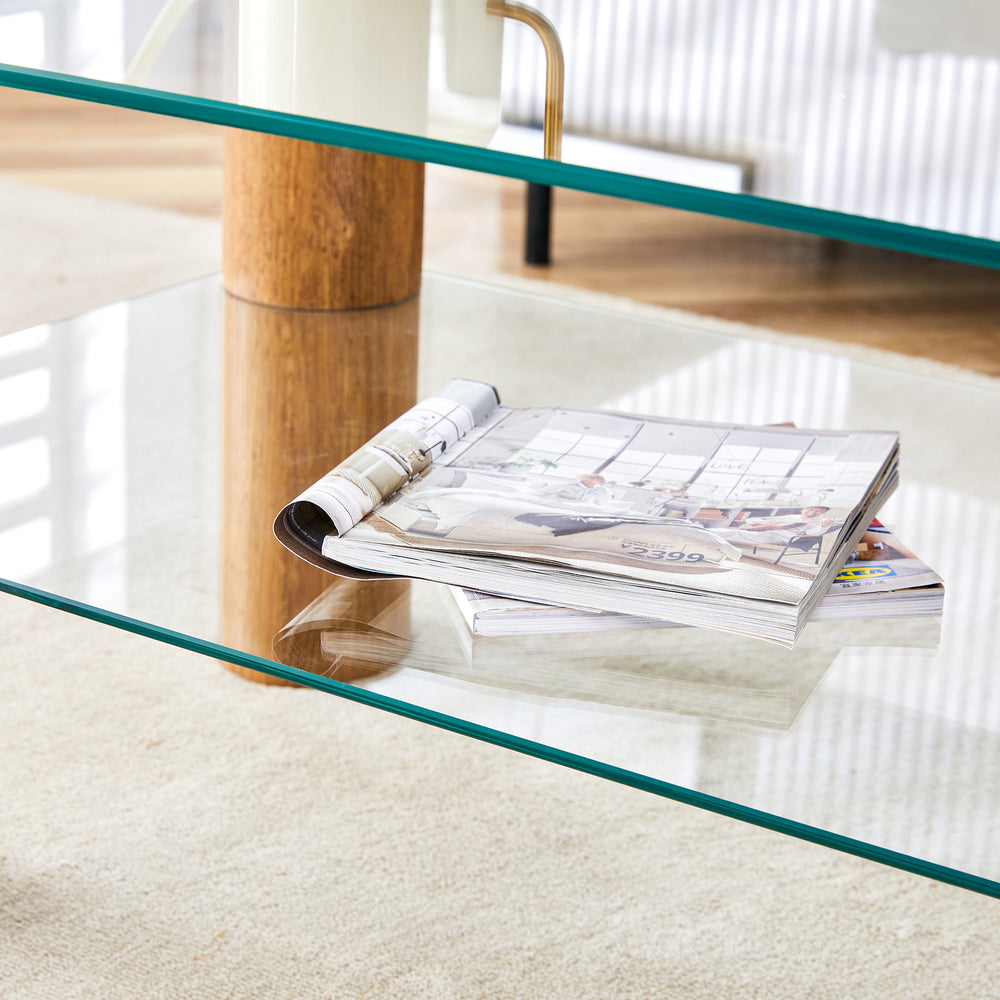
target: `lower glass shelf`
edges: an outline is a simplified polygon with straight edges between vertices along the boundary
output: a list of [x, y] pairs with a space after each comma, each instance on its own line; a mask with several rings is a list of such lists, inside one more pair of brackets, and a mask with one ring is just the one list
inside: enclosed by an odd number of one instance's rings
[[[349, 699], [932, 878], [1000, 897], [1000, 684], [996, 667], [1000, 518], [994, 467], [1000, 396], [990, 381], [916, 365], [805, 350], [788, 338], [608, 300], [517, 286], [492, 286], [427, 274], [420, 298], [400, 307], [324, 317], [263, 310], [227, 299], [213, 277], [0, 339], [8, 455], [17, 476], [6, 476], [0, 527], [2, 590], [264, 674]], [[506, 402], [595, 406], [700, 419], [898, 429], [903, 441], [902, 485], [882, 519], [947, 581], [941, 618], [812, 623], [794, 651], [695, 629], [483, 638], [469, 634], [447, 589], [420, 582], [355, 583], [301, 570], [270, 538], [275, 509], [312, 481], [287, 454], [263, 454], [252, 428], [262, 412], [260, 370], [249, 393], [246, 373], [260, 344], [315, 361], [318, 351], [342, 352], [342, 359], [310, 365], [330, 399], [313, 401], [297, 395], [287, 366], [269, 379], [290, 426], [338, 406], [361, 354], [368, 373], [381, 372], [387, 402], [407, 386], [423, 394], [455, 375], [497, 384]]]

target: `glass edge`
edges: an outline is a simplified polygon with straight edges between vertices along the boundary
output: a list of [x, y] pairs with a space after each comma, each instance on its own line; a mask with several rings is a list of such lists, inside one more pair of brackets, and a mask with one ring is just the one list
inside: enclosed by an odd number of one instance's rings
[[314, 689], [568, 768], [608, 780], [843, 853], [991, 897], [1000, 898], [1000, 882], [897, 852], [700, 792], [519, 737], [357, 687], [198, 638], [0, 577], [0, 592], [167, 644]]
[[989, 268], [1000, 268], [1000, 242], [760, 197], [750, 194], [723, 192], [444, 141], [289, 114], [222, 101], [160, 91], [0, 63], [0, 85], [8, 87], [298, 139], [469, 170], [678, 209]]

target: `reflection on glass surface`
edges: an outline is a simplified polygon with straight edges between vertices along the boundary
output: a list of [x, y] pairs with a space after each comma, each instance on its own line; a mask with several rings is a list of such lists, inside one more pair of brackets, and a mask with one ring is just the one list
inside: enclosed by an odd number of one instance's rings
[[45, 60], [44, 18], [39, 10], [29, 10], [18, 13], [0, 14], [0, 62], [14, 63], [32, 68], [43, 68]]
[[337, 579], [273, 636], [271, 654], [275, 660], [308, 672], [346, 683], [353, 683], [391, 671], [415, 655], [411, 635], [410, 609], [413, 581], [395, 579], [368, 581]]
[[[789, 730], [828, 668], [849, 647], [911, 649], [931, 657], [940, 640], [939, 619], [826, 623], [814, 626], [790, 655], [771, 646], [691, 628], [572, 632], [486, 637], [473, 635], [465, 625], [449, 588], [422, 581], [335, 581], [274, 636], [274, 659], [310, 672], [352, 682], [365, 678], [387, 683], [386, 692], [430, 674], [486, 695], [526, 696], [563, 714], [588, 705], [637, 711], [640, 718], [659, 712], [775, 730]], [[648, 768], [624, 748], [618, 766]], [[484, 716], [478, 720], [484, 725], [497, 724]], [[587, 729], [582, 726], [577, 738], [586, 739]]]
[[50, 477], [48, 444], [43, 437], [26, 439], [0, 449], [0, 503], [11, 503], [28, 499], [47, 485]]
[[211, 403], [206, 386], [218, 384], [218, 340], [205, 340], [201, 327], [218, 328], [220, 315], [218, 291], [183, 298], [170, 309], [163, 309], [155, 297], [109, 306], [61, 323], [0, 337], [0, 376], [26, 370], [45, 374], [23, 383], [16, 411], [0, 423], [0, 440], [6, 448], [32, 449], [33, 464], [18, 464], [17, 473], [3, 479], [16, 495], [0, 500], [0, 572], [75, 595], [79, 599], [141, 616], [163, 611], [163, 623], [207, 628], [218, 617], [215, 607], [198, 600], [182, 603], [163, 599], [163, 580], [175, 579], [196, 592], [199, 580], [217, 564], [215, 542], [196, 526], [214, 506], [218, 487], [216, 465], [217, 403]]
[[[995, 388], [975, 379], [950, 382], [760, 340], [736, 339], [647, 312], [619, 312], [426, 275], [420, 299], [420, 393], [457, 373], [494, 382], [511, 406], [560, 401], [569, 406], [626, 405], [671, 415], [900, 430], [903, 484], [882, 519], [947, 582], [942, 619], [814, 623], [793, 651], [695, 629], [474, 640], [455, 619], [447, 591], [426, 584], [389, 582], [376, 594], [330, 577], [270, 633], [272, 664], [251, 659], [244, 645], [222, 650], [218, 549], [229, 512], [222, 503], [222, 296], [217, 279], [200, 281], [51, 327], [0, 356], [0, 378], [18, 365], [49, 370], [52, 385], [1, 431], [6, 446], [43, 439], [49, 450], [49, 479], [35, 482], [30, 497], [0, 502], [0, 576], [14, 579], [14, 593], [31, 587], [99, 607], [102, 616], [180, 644], [457, 731], [983, 891], [1000, 895], [1000, 571], [1000, 510], [995, 487], [1000, 401]], [[85, 428], [93, 411], [112, 446], [99, 455]], [[96, 381], [87, 359], [106, 357], [106, 377]], [[271, 518], [261, 516], [256, 538], [270, 542]], [[307, 483], [287, 482], [289, 499]]]
[[258, 305], [227, 294], [224, 307], [223, 365], [221, 585], [222, 641], [245, 651], [270, 657], [274, 633], [329, 583], [326, 574], [286, 551], [265, 527], [287, 501], [290, 481], [315, 481], [415, 402], [420, 310], [420, 297], [376, 308], [331, 310], [289, 309]]
[[[291, 4], [273, 0], [194, 0], [83, 0], [54, 6], [30, 1], [6, 16], [3, 37], [19, 39], [0, 55], [13, 64], [207, 99], [435, 140], [436, 144], [395, 144], [384, 136], [329, 131], [324, 140], [477, 169], [997, 266], [1000, 256], [985, 242], [1000, 239], [1000, 206], [995, 168], [1000, 142], [1000, 36], [992, 6], [968, 2], [960, 17], [926, 5], [917, 17], [902, 0], [662, 0], [538, 0], [533, 4], [557, 29], [566, 58], [564, 164], [591, 168], [582, 172], [547, 163], [541, 172], [545, 61], [540, 40], [526, 25], [486, 14], [485, 0], [312, 0]], [[224, 106], [186, 104], [178, 113], [307, 137], [293, 117], [237, 120]], [[118, 88], [97, 99], [146, 107], [142, 99]], [[853, 223], [839, 214], [919, 229]], [[975, 238], [939, 240], [923, 230]], [[627, 178], [656, 179], [656, 184], [631, 184]]]

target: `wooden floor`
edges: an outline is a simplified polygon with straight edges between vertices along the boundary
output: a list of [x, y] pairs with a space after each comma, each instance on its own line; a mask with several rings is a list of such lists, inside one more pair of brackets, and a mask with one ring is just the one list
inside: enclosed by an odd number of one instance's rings
[[[1000, 376], [1000, 272], [570, 191], [556, 191], [552, 265], [543, 269], [522, 264], [523, 183], [430, 165], [426, 193], [425, 266], [473, 275], [517, 274], [791, 332], [857, 343], [930, 358]], [[0, 177], [212, 216], [220, 213], [222, 132], [217, 127], [0, 88]]]

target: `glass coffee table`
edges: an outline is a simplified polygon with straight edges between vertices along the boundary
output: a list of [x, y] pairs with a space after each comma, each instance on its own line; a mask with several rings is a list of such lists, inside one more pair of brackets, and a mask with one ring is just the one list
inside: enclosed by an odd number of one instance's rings
[[[22, 489], [35, 496], [29, 513], [15, 502], [0, 535], [2, 590], [202, 654], [252, 675], [315, 689], [988, 895], [1000, 894], [1000, 684], [997, 680], [1000, 511], [996, 497], [1000, 395], [989, 379], [861, 360], [617, 302], [425, 274], [419, 292], [372, 309], [300, 310], [261, 305], [225, 294], [220, 279], [206, 279], [1, 339], [0, 350], [11, 371], [43, 371], [3, 397], [12, 413], [29, 413], [40, 434], [20, 443], [14, 501]], [[506, 402], [598, 406], [692, 418], [900, 430], [903, 444], [902, 485], [883, 518], [947, 583], [942, 618], [812, 624], [794, 652], [690, 629], [486, 639], [469, 636], [447, 590], [415, 582], [354, 583], [307, 572], [277, 548], [269, 529], [276, 510], [317, 476], [302, 465], [305, 454], [323, 471], [344, 456], [331, 430], [387, 419], [455, 375], [492, 381]], [[427, 122], [406, 103], [414, 87], [404, 72], [391, 95], [344, 109], [323, 103], [349, 86], [284, 88], [289, 71], [334, 66], [323, 44], [292, 55], [261, 40], [286, 38], [264, 3], [242, 5], [247, 18], [228, 26], [195, 85], [169, 79], [135, 87], [109, 71], [46, 58], [39, 66], [0, 66], [0, 83], [410, 161], [432, 162], [991, 266], [1000, 266], [996, 238], [952, 224], [914, 225], [882, 213], [837, 210], [817, 198], [779, 199], [619, 169], [508, 151], [470, 137], [478, 121]], [[365, 41], [369, 86], [387, 74], [378, 31]], [[849, 81], [851, 109], [866, 108], [864, 68]], [[393, 71], [415, 58], [404, 30]], [[887, 150], [877, 140], [860, 159], [875, 161]], [[394, 6], [431, 16], [429, 3]], [[295, 5], [318, 16], [334, 4]], [[881, 108], [890, 90], [874, 82]], [[197, 46], [187, 62], [206, 65]], [[975, 134], [966, 116], [955, 128]]]
[[[800, 347], [793, 339], [728, 335], [710, 325], [622, 302], [425, 274], [420, 299], [398, 308], [399, 336], [420, 335], [418, 391], [429, 391], [455, 373], [490, 379], [511, 404], [559, 401], [700, 418], [900, 429], [903, 445], [902, 484], [883, 519], [947, 581], [943, 617], [811, 624], [795, 651], [694, 629], [486, 638], [470, 636], [445, 588], [405, 580], [360, 584], [321, 575], [291, 609], [273, 613], [263, 636], [234, 631], [226, 619], [264, 586], [248, 563], [255, 545], [272, 543], [268, 503], [232, 496], [230, 448], [245, 429], [244, 404], [227, 390], [234, 353], [277, 314], [289, 337], [326, 338], [356, 331], [357, 315], [299, 315], [233, 301], [212, 277], [2, 338], [5, 363], [50, 374], [7, 396], [43, 433], [24, 445], [21, 488], [36, 495], [29, 514], [4, 524], [0, 569], [5, 591], [281, 680], [354, 701], [983, 893], [1000, 896], [1000, 683], [997, 679], [1000, 519], [996, 488], [1000, 394], [988, 378], [929, 376], [920, 365], [875, 364]], [[286, 473], [274, 487], [291, 496], [302, 484]], [[255, 453], [260, 468], [281, 458]], [[253, 507], [248, 523], [237, 507]]]

